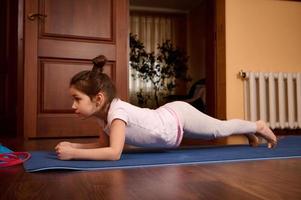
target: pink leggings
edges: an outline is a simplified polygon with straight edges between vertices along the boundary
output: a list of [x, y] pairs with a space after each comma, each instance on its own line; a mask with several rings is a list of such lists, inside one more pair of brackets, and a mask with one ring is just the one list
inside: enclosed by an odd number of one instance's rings
[[256, 123], [254, 122], [237, 119], [227, 120], [219, 120], [209, 116], [203, 113], [195, 108], [189, 104], [185, 102], [180, 101], [176, 101], [164, 105], [174, 110], [178, 114], [180, 122], [183, 128], [184, 133], [183, 137], [189, 138], [210, 139], [229, 136], [233, 134], [254, 134], [256, 131]]

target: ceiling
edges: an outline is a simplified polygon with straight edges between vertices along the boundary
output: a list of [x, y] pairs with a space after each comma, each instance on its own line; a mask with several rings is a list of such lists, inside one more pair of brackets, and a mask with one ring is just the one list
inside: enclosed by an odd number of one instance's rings
[[130, 0], [130, 6], [146, 7], [159, 8], [164, 8], [180, 10], [186, 11], [190, 10], [203, 2], [205, 0]]

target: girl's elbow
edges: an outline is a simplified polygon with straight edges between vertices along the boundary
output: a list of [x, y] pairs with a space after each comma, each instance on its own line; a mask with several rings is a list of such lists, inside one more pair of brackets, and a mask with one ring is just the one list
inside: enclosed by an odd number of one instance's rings
[[116, 161], [120, 160], [121, 156], [117, 156], [115, 157], [111, 160]]
[[121, 156], [121, 153], [119, 152], [114, 152], [111, 157], [112, 162], [113, 161], [117, 161], [120, 160]]
[[111, 160], [113, 161], [117, 161], [120, 160], [121, 156], [122, 155], [116, 155], [112, 156]]

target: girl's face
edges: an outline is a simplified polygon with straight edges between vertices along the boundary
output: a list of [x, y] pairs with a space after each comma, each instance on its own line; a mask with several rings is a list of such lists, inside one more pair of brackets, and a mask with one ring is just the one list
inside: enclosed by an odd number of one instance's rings
[[96, 102], [93, 98], [92, 101], [89, 96], [83, 93], [75, 88], [71, 86], [69, 90], [70, 94], [73, 98], [73, 102], [72, 107], [77, 115], [82, 118], [85, 119], [91, 116], [97, 111], [98, 111]]

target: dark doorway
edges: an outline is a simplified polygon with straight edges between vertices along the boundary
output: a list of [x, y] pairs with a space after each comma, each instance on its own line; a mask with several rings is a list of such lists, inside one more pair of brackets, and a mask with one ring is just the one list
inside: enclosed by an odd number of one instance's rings
[[[219, 85], [216, 83], [220, 81], [219, 77], [224, 75], [218, 75], [217, 68], [221, 61], [217, 61], [221, 56], [217, 55], [217, 51], [224, 51], [217, 46], [222, 42], [218, 38], [218, 34], [222, 35], [222, 33], [217, 33], [217, 20], [222, 17], [224, 12], [219, 12], [223, 10], [223, 1], [209, 0], [186, 0], [188, 1], [176, 0], [163, 1], [157, 0], [150, 1], [144, 0], [130, 0], [130, 10], [133, 11], [148, 12], [152, 13], [157, 12], [178, 13], [178, 12], [186, 14], [188, 19], [187, 24], [189, 24], [186, 31], [187, 31], [187, 48], [189, 59], [189, 68], [192, 70], [187, 73], [192, 76], [192, 80], [186, 91], [187, 94], [189, 90], [195, 83], [201, 80], [205, 80], [206, 96], [205, 105], [206, 103], [206, 113], [214, 117], [224, 118], [225, 112], [224, 103], [219, 103], [224, 101], [224, 97], [220, 97], [217, 100], [217, 92]], [[219, 11], [216, 10], [220, 7]]]
[[2, 0], [0, 3], [0, 72], [0, 137], [16, 137], [18, 134], [18, 126], [21, 122], [23, 113], [20, 107], [20, 93], [22, 93], [22, 89], [20, 84], [22, 81], [22, 73], [20, 69], [22, 66], [22, 45], [21, 41], [23, 36], [19, 34], [22, 33], [22, 20], [18, 19], [21, 13], [23, 16], [23, 12], [19, 10], [19, 5], [23, 2], [16, 0]]

